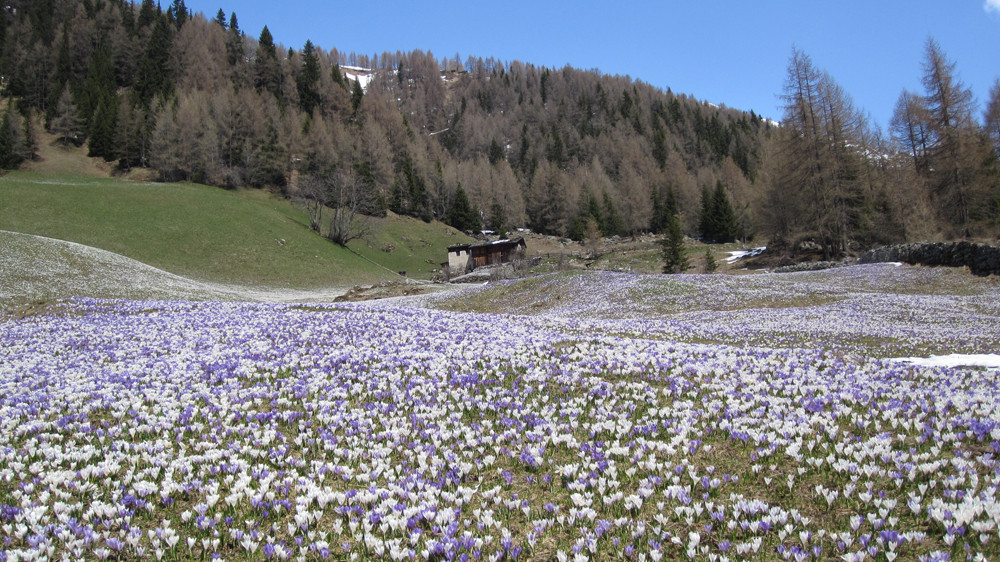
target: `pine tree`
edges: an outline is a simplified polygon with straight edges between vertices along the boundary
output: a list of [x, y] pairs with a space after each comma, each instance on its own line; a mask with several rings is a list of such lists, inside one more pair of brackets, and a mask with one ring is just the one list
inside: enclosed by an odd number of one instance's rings
[[280, 100], [281, 75], [279, 63], [277, 59], [276, 48], [271, 34], [266, 25], [259, 36], [257, 55], [255, 59], [254, 82], [258, 92], [270, 92]]
[[166, 97], [172, 88], [172, 81], [169, 62], [172, 43], [172, 34], [171, 29], [165, 18], [157, 18], [145, 50], [137, 68], [136, 79], [133, 89], [137, 103], [148, 108], [156, 95]]
[[734, 242], [739, 234], [736, 216], [722, 182], [718, 181], [711, 200], [711, 210], [712, 240], [719, 243], [725, 243]]
[[[244, 62], [244, 36], [239, 26], [236, 14], [232, 11], [228, 26], [223, 23], [223, 28], [227, 29], [226, 42], [226, 47], [227, 59], [231, 67], [236, 67]], [[221, 9], [218, 18], [223, 16]]]
[[591, 224], [597, 225], [598, 234], [603, 233], [605, 222], [605, 218], [600, 205], [596, 197], [590, 193], [582, 193], [577, 213], [570, 222], [566, 235], [572, 240], [581, 241], [585, 240], [588, 235], [588, 225]]
[[349, 89], [342, 74], [340, 68], [340, 64], [334, 64], [331, 70], [331, 81], [335, 84], [341, 87], [346, 90]]
[[180, 30], [190, 17], [190, 13], [183, 0], [173, 0], [171, 7], [168, 8], [168, 12], [173, 21], [177, 30]]
[[19, 145], [18, 124], [16, 123], [17, 115], [13, 114], [9, 104], [8, 109], [4, 113], [0, 127], [0, 169], [14, 169], [24, 160], [21, 156], [22, 150]]
[[159, 19], [160, 11], [159, 7], [151, 0], [143, 0], [141, 4], [136, 23], [139, 28], [145, 28], [152, 24]]
[[649, 227], [650, 232], [657, 234], [661, 232], [665, 226], [662, 219], [662, 211], [663, 203], [660, 191], [657, 186], [654, 185], [651, 192], [651, 198], [652, 210]]
[[351, 98], [351, 104], [353, 112], [357, 114], [364, 96], [365, 95], [359, 79], [354, 81], [353, 86]]
[[460, 185], [456, 190], [455, 195], [449, 208], [446, 219], [446, 223], [455, 228], [461, 231], [466, 231], [477, 232], [480, 228], [480, 222], [479, 213], [470, 202], [464, 189]]
[[75, 94], [77, 85], [71, 83], [73, 76], [72, 68], [73, 64], [70, 51], [69, 30], [69, 25], [64, 25], [57, 53], [55, 67], [49, 91], [50, 97], [47, 104], [46, 120], [50, 120], [53, 112], [60, 96], [64, 88], [68, 85]]
[[88, 156], [101, 157], [108, 161], [114, 160], [117, 156], [117, 149], [115, 145], [115, 140], [118, 112], [118, 101], [116, 96], [109, 96], [101, 99], [92, 119], [89, 134], [89, 149]]
[[668, 185], [665, 191], [661, 191], [654, 186], [652, 193], [652, 215], [650, 219], [650, 231], [656, 234], [667, 232], [669, 221], [671, 216], [678, 213], [679, 211], [673, 187]]
[[625, 229], [624, 222], [613, 201], [607, 192], [604, 192], [602, 197], [603, 203], [601, 213], [603, 219], [600, 223], [600, 229], [603, 236], [608, 237], [625, 235]]
[[712, 201], [712, 196], [707, 186], [702, 186], [701, 192], [698, 225], [698, 229], [703, 241], [709, 242], [714, 241], [715, 233], [714, 211]]
[[705, 265], [705, 269], [706, 273], [714, 273], [717, 268], [717, 264], [710, 248], [706, 246], [704, 256]]
[[313, 110], [320, 104], [320, 97], [318, 89], [320, 75], [319, 60], [311, 41], [307, 40], [304, 47], [302, 55], [303, 62], [302, 67], [296, 79], [296, 84], [299, 95], [299, 102], [301, 110], [308, 116], [312, 114]]
[[507, 228], [506, 221], [506, 216], [504, 208], [499, 202], [493, 202], [490, 207], [489, 219], [488, 219], [487, 224], [488, 228], [501, 236], [505, 234]]
[[666, 236], [661, 243], [664, 262], [663, 273], [671, 274], [676, 273], [683, 273], [688, 267], [688, 261], [684, 244], [684, 235], [682, 229], [679, 215], [673, 214], [669, 218]]
[[106, 104], [110, 98], [115, 98], [117, 87], [112, 63], [110, 50], [107, 46], [102, 44], [95, 51], [91, 58], [86, 80], [80, 93], [78, 106], [82, 117], [88, 125], [88, 133], [93, 123], [93, 118], [98, 107], [102, 102]]
[[226, 21], [225, 14], [222, 8], [220, 8], [217, 13], [216, 17], [214, 21], [224, 30], [228, 29], [227, 23]]

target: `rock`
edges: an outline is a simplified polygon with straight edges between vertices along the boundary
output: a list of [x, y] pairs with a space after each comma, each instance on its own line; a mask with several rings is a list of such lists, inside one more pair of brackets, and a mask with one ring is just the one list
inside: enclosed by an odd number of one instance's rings
[[901, 262], [914, 265], [957, 267], [969, 267], [970, 271], [977, 276], [1000, 275], [1000, 247], [962, 241], [947, 243], [921, 243], [903, 244], [878, 248], [868, 251], [859, 258], [859, 263]]

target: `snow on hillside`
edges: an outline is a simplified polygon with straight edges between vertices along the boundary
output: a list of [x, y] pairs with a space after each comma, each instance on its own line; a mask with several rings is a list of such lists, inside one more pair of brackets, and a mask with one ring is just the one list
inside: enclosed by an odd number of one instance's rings
[[167, 272], [115, 253], [80, 244], [38, 236], [4, 231], [0, 232], [0, 308], [13, 303], [35, 300], [56, 299], [72, 296], [132, 299], [163, 299], [286, 302], [297, 302], [332, 299], [346, 292], [346, 288], [332, 287], [326, 290], [315, 291], [246, 287], [196, 281]]
[[373, 69], [366, 68], [355, 66], [340, 66], [341, 70], [344, 72], [344, 76], [349, 79], [360, 83], [362, 90], [367, 93], [368, 86], [375, 77], [375, 73]]

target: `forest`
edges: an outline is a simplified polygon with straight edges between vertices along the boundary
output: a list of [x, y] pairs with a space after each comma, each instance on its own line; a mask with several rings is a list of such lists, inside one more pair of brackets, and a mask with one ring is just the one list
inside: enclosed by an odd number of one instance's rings
[[367, 55], [328, 50], [309, 41], [300, 47], [285, 47], [267, 30], [241, 30], [236, 13], [194, 14], [179, 0], [164, 8], [150, 0], [10, 0], [0, 14], [0, 80], [5, 108], [0, 126], [0, 168], [13, 169], [36, 157], [40, 129], [113, 164], [120, 173], [145, 168], [162, 181], [190, 181], [228, 188], [272, 189], [309, 206], [314, 229], [343, 244], [351, 235], [343, 226], [355, 213], [375, 215], [390, 212], [446, 222], [467, 230], [524, 228], [574, 238], [665, 232], [675, 215], [686, 235], [721, 242], [737, 239], [816, 244], [828, 258], [903, 240], [972, 238], [995, 239], [1000, 233], [1000, 80], [982, 112], [941, 47], [931, 39], [924, 54], [924, 92], [902, 92], [888, 132], [873, 124], [831, 77], [794, 49], [782, 93], [786, 110], [780, 126], [749, 112], [709, 104], [626, 77], [570, 68], [546, 68], [519, 61], [436, 55], [419, 50]]

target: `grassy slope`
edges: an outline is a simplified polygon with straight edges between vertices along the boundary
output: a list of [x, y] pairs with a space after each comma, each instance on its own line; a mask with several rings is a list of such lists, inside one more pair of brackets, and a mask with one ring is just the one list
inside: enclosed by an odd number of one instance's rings
[[[305, 216], [288, 202], [260, 191], [231, 191], [191, 184], [162, 184], [135, 182], [87, 176], [20, 172], [0, 177], [0, 229], [39, 235], [81, 243], [120, 254], [176, 274], [202, 280], [250, 285], [305, 288], [364, 284], [395, 278], [394, 270], [416, 271], [416, 263], [446, 258], [445, 248], [429, 244], [396, 260], [379, 250], [368, 251], [370, 262], [319, 237], [308, 229]], [[375, 225], [376, 236], [387, 237], [389, 243], [409, 226], [418, 230], [408, 237], [419, 239], [445, 227], [398, 218], [386, 234], [380, 234], [381, 225]]]
[[390, 212], [387, 217], [376, 221], [371, 235], [364, 240], [358, 240], [349, 244], [350, 248], [366, 258], [397, 272], [405, 271], [408, 277], [428, 279], [440, 268], [440, 264], [447, 262], [447, 247], [454, 244], [463, 243], [472, 241], [469, 237], [455, 229], [438, 222], [428, 223], [408, 217], [401, 217]]

